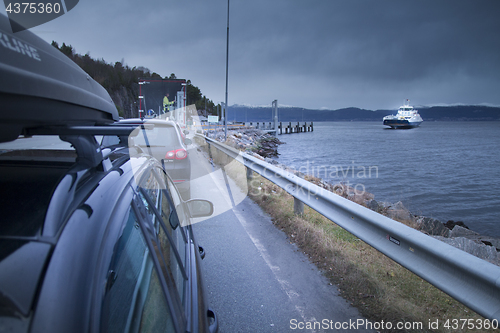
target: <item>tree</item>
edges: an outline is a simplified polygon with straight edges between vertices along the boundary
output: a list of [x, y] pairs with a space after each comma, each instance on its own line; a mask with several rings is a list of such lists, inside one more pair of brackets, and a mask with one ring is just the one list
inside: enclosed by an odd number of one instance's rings
[[202, 96], [201, 92], [199, 88], [193, 85], [192, 85], [190, 80], [188, 80], [187, 83], [186, 88], [187, 86], [186, 95], [186, 104], [189, 105], [196, 104], [200, 99], [201, 101]]
[[71, 45], [67, 45], [63, 42], [62, 46], [59, 49], [60, 51], [66, 55], [71, 59], [73, 59], [74, 53], [73, 47]]

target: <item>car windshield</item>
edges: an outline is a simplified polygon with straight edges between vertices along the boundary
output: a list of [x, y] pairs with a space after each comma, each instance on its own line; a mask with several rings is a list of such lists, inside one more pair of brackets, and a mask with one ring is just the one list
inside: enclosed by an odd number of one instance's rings
[[142, 131], [135, 137], [133, 139], [134, 144], [141, 146], [166, 146], [179, 145], [179, 140], [175, 128], [170, 126], [156, 126], [153, 128]]

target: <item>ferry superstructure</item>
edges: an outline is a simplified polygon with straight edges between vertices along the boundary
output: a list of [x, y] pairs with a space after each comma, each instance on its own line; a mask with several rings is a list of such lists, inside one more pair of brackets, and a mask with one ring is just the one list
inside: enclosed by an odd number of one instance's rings
[[400, 106], [396, 115], [388, 115], [383, 118], [383, 124], [390, 127], [394, 129], [403, 128], [411, 128], [418, 127], [423, 121], [423, 120], [416, 109], [409, 105], [409, 100], [406, 100], [403, 106]]

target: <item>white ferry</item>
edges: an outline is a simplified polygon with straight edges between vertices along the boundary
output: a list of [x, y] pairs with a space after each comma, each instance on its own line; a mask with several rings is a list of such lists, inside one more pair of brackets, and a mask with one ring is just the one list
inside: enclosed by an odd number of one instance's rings
[[401, 128], [411, 128], [418, 127], [423, 121], [423, 120], [416, 109], [409, 105], [409, 100], [407, 99], [404, 104], [404, 105], [400, 107], [396, 115], [388, 115], [383, 118], [383, 124], [390, 127], [394, 129]]

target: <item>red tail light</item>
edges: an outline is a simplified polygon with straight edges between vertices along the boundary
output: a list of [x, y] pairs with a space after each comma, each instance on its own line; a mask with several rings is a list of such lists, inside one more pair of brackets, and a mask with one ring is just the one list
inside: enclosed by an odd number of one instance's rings
[[188, 154], [186, 150], [181, 148], [176, 150], [168, 151], [165, 156], [165, 159], [173, 160], [174, 159], [181, 160], [187, 158]]

